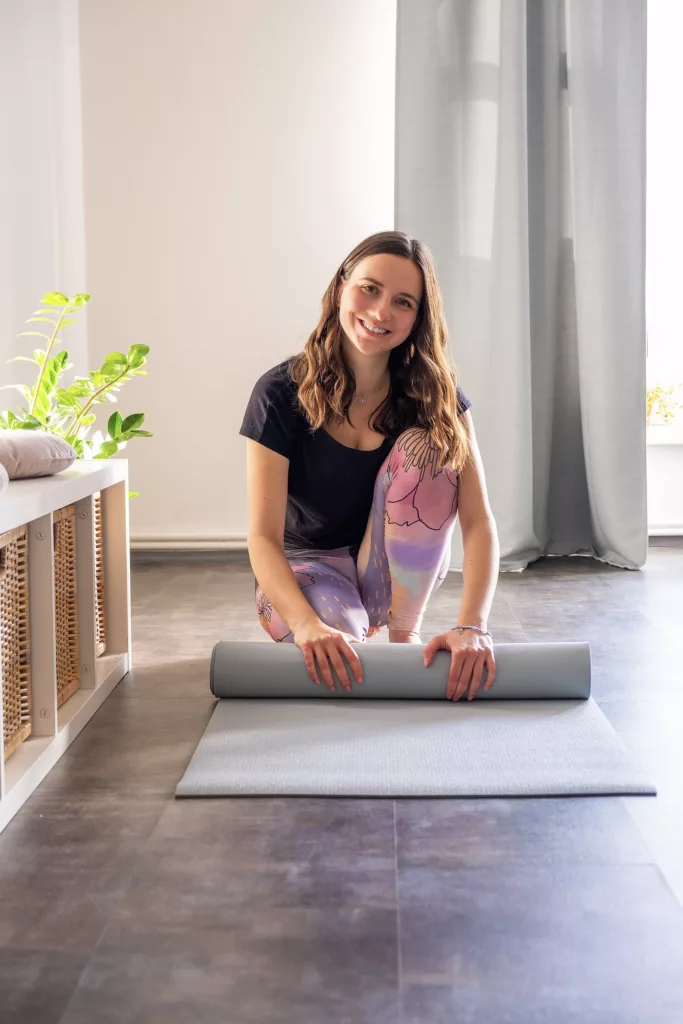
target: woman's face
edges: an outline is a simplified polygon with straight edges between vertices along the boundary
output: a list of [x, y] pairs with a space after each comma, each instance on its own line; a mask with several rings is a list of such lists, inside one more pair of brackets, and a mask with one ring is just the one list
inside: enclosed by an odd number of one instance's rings
[[365, 355], [377, 355], [391, 350], [401, 344], [409, 335], [415, 323], [423, 291], [422, 274], [419, 268], [409, 259], [391, 254], [378, 254], [366, 258], [357, 264], [341, 291], [339, 310], [340, 323], [348, 340], [355, 349]]

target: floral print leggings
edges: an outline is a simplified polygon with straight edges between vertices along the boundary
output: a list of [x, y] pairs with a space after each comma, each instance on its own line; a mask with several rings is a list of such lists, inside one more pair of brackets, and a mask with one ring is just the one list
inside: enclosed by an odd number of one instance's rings
[[[314, 550], [288, 559], [302, 591], [320, 619], [364, 642], [370, 627], [389, 626], [390, 630], [419, 632], [427, 601], [444, 580], [450, 561], [451, 537], [457, 514], [458, 485], [457, 474], [449, 469], [437, 471], [435, 467], [437, 452], [429, 443], [426, 432], [420, 428], [412, 428], [399, 436], [377, 475], [367, 529], [356, 560], [348, 547], [327, 551]], [[279, 642], [294, 642], [293, 634], [256, 582], [256, 605], [260, 623], [272, 638]]]

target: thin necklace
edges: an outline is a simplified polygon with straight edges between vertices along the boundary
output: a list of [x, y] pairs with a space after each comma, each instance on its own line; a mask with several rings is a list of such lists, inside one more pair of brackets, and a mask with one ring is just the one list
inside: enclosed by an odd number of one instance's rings
[[354, 400], [358, 402], [358, 404], [363, 405], [367, 402], [367, 398], [378, 392], [383, 390], [387, 385], [386, 380], [385, 383], [367, 392], [362, 396], [354, 396]]

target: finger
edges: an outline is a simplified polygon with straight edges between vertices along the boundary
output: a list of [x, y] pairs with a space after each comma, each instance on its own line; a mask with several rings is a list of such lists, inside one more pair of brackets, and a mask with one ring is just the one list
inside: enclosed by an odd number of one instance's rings
[[472, 677], [467, 699], [470, 701], [475, 698], [480, 686], [486, 662], [486, 651], [479, 651], [473, 668]]
[[470, 682], [475, 659], [477, 653], [468, 649], [465, 653], [459, 678], [455, 689], [454, 700], [457, 701], [464, 695]]
[[423, 651], [424, 662], [425, 666], [429, 666], [433, 659], [434, 654], [441, 648], [441, 642], [437, 636], [428, 642]]
[[457, 649], [452, 652], [451, 663], [447, 685], [447, 699], [456, 699], [455, 694], [462, 670], [466, 653], [463, 649]]
[[311, 649], [308, 647], [301, 648], [303, 655], [306, 668], [312, 680], [316, 685], [320, 685], [320, 680], [316, 671], [314, 658]]
[[[348, 647], [342, 649], [342, 654], [344, 654], [351, 668], [355, 679], [358, 684], [362, 684], [364, 679], [362, 663], [358, 655], [349, 645]], [[352, 637], [349, 643], [352, 641], [357, 642], [355, 637]]]
[[332, 640], [327, 650], [327, 656], [344, 690], [350, 692], [351, 686], [346, 667], [334, 640]]
[[488, 690], [494, 684], [497, 674], [495, 656], [493, 652], [489, 651], [487, 654], [486, 665], [487, 663], [487, 680], [483, 689]]
[[322, 644], [314, 650], [320, 672], [323, 678], [325, 684], [331, 692], [335, 692], [335, 683], [333, 679], [325, 650]]

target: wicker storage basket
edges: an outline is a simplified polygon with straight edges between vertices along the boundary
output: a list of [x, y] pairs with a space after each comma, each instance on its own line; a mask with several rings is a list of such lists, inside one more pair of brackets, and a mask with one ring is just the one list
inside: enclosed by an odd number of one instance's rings
[[98, 657], [106, 652], [106, 631], [104, 579], [103, 528], [103, 516], [101, 495], [98, 491], [94, 496], [95, 544], [96, 592], [96, 652]]
[[[75, 506], [69, 505], [53, 513], [55, 572], [56, 655], [57, 665], [57, 701], [59, 707], [78, 689], [80, 672], [79, 662]], [[100, 656], [106, 651], [106, 628], [104, 592], [103, 520], [101, 496], [99, 492], [94, 497], [96, 600], [96, 656]]]
[[4, 741], [4, 759], [6, 760], [31, 733], [30, 640], [28, 573], [28, 531], [26, 525], [0, 535], [0, 642], [2, 662], [3, 729]]
[[57, 684], [57, 706], [61, 706], [79, 688], [79, 661], [76, 562], [75, 507], [70, 505], [53, 512], [54, 550], [56, 668]]

